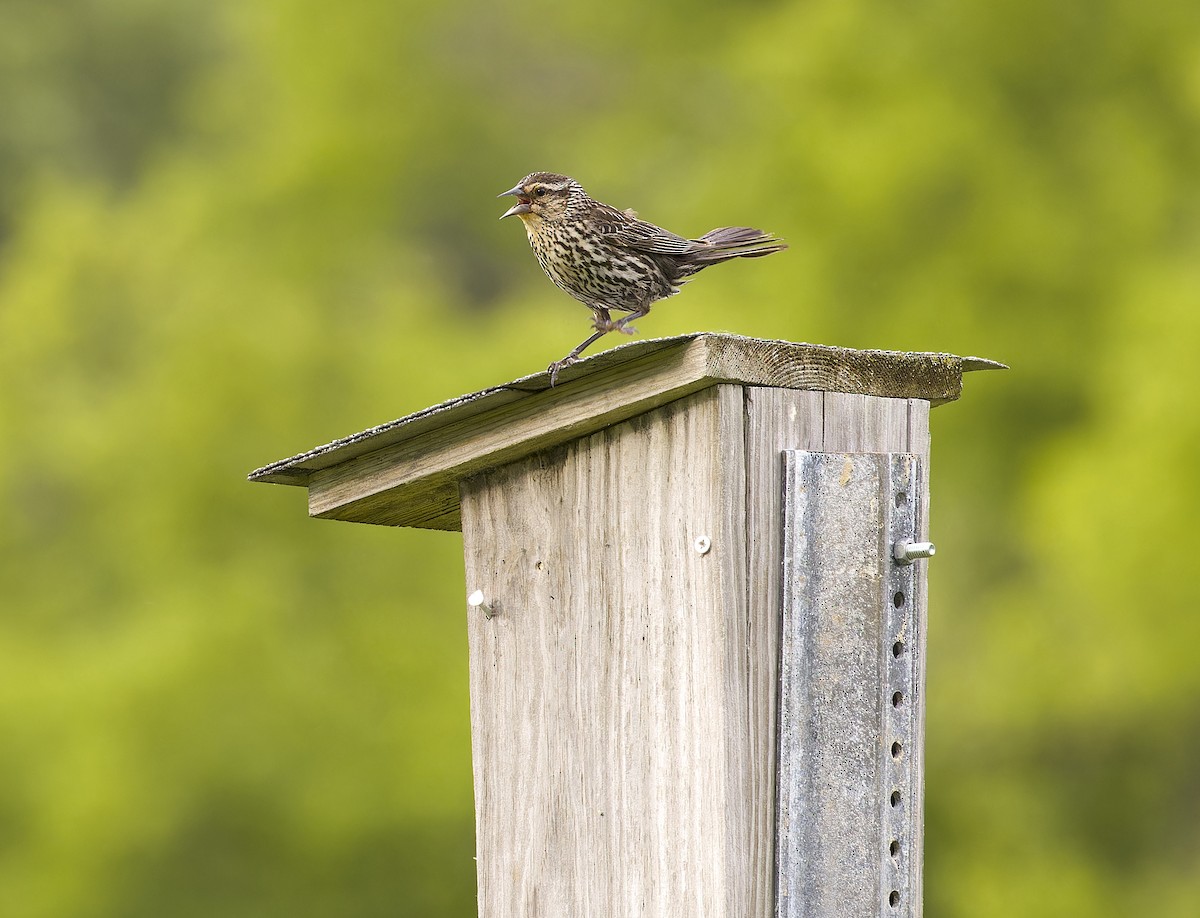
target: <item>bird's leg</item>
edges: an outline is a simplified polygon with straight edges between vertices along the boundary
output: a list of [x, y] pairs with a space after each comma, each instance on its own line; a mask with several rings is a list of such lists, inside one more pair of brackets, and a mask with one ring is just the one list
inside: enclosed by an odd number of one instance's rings
[[613, 322], [609, 309], [598, 307], [593, 307], [594, 319], [592, 326], [597, 332], [604, 334], [614, 330], [619, 326], [620, 322]]
[[613, 324], [613, 329], [621, 333], [631, 335], [637, 332], [637, 329], [629, 325], [630, 322], [646, 315], [649, 311], [649, 306], [643, 306], [635, 309], [625, 316]]
[[608, 328], [602, 331], [598, 331], [590, 336], [573, 349], [570, 353], [560, 360], [551, 363], [547, 369], [550, 374], [551, 386], [555, 385], [559, 372], [564, 368], [576, 362], [583, 351], [592, 344], [608, 333]]
[[621, 329], [621, 323], [612, 320], [609, 310], [601, 307], [593, 307], [594, 318], [593, 327], [596, 332], [582, 342], [565, 357], [550, 364], [547, 369], [551, 377], [551, 387], [555, 385], [558, 374], [563, 368], [577, 361], [581, 353], [592, 344], [611, 331]]

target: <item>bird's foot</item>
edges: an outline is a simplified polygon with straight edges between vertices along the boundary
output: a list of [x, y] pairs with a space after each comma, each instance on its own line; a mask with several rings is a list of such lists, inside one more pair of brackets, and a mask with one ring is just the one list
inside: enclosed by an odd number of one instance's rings
[[622, 321], [618, 320], [615, 321], [608, 317], [596, 318], [591, 326], [597, 333], [604, 334], [622, 329]]
[[547, 371], [550, 375], [550, 382], [551, 388], [555, 386], [558, 376], [561, 370], [570, 365], [575, 363], [580, 359], [578, 355], [572, 354], [560, 360], [553, 362], [547, 367]]
[[638, 332], [636, 328], [629, 323], [640, 318], [647, 314], [648, 309], [640, 309], [632, 311], [627, 315], [613, 324], [613, 329], [623, 334], [632, 335]]

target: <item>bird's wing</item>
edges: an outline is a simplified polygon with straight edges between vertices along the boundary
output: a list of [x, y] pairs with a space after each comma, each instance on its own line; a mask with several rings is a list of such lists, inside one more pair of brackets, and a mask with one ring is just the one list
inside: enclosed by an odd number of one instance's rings
[[621, 211], [603, 204], [595, 204], [588, 216], [594, 230], [608, 241], [627, 248], [651, 254], [680, 255], [690, 253], [707, 246], [703, 243], [687, 239], [648, 222], [638, 219], [633, 211]]

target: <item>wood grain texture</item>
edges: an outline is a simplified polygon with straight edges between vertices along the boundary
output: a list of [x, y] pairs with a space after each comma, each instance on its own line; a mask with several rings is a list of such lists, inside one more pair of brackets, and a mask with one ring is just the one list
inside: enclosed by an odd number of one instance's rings
[[862, 395], [831, 392], [825, 394], [825, 417], [823, 450], [830, 452], [870, 452], [874, 453], [905, 451], [908, 445], [909, 400], [893, 398], [874, 398]]
[[569, 389], [539, 392], [484, 413], [473, 413], [461, 421], [446, 413], [443, 426], [425, 430], [419, 438], [407, 439], [312, 474], [308, 485], [311, 516], [426, 528], [430, 520], [456, 515], [458, 481], [483, 470], [567, 442], [655, 408], [703, 387], [697, 362], [702, 353], [680, 351], [670, 363], [664, 359], [628, 362], [581, 381]]
[[[748, 661], [747, 665], [749, 706], [755, 731], [751, 746], [764, 762], [750, 773], [754, 783], [751, 796], [752, 844], [763, 851], [754, 860], [774, 865], [775, 833], [781, 583], [782, 451], [786, 449], [820, 449], [823, 442], [824, 393], [761, 387], [745, 387], [747, 554]], [[772, 915], [775, 896], [774, 873], [763, 872], [755, 876], [749, 915]]]
[[309, 512], [315, 516], [381, 524], [450, 529], [459, 527], [458, 482], [483, 470], [576, 439], [701, 389], [724, 383], [918, 400], [937, 405], [960, 396], [963, 371], [1001, 365], [987, 361], [944, 354], [865, 351], [709, 334], [636, 342], [599, 354], [565, 370], [560, 385], [552, 389], [542, 373], [456, 399], [259, 469], [250, 475], [251, 480], [309, 487]]
[[[750, 911], [751, 889], [770, 870], [769, 847], [751, 844], [754, 787], [752, 751], [747, 669], [744, 481], [741, 390], [723, 385], [567, 446], [486, 473], [464, 483], [462, 500], [468, 588], [482, 589], [498, 613], [490, 621], [477, 613], [468, 621], [481, 918], [556, 916], [768, 916]], [[700, 535], [712, 540], [707, 554], [694, 548]]]
[[[479, 588], [498, 614], [489, 620], [476, 610], [468, 621], [481, 916], [630, 915], [768, 918], [774, 910], [781, 562], [782, 449], [823, 449], [828, 442], [854, 442], [861, 451], [882, 451], [921, 435], [922, 405], [903, 400], [839, 398], [820, 392], [724, 385], [698, 392], [600, 432], [471, 477], [461, 484], [468, 592]], [[700, 534], [712, 540], [707, 555], [694, 549]]]

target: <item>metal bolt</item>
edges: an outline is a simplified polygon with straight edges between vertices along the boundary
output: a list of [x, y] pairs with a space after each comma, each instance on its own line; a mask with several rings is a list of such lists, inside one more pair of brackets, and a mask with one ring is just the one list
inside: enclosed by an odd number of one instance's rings
[[486, 619], [491, 620], [496, 613], [492, 606], [486, 603], [482, 590], [476, 590], [467, 597], [467, 603], [474, 609], [481, 609], [484, 613]]
[[909, 564], [918, 559], [925, 559], [933, 557], [937, 551], [934, 544], [930, 542], [910, 542], [903, 539], [895, 543], [893, 549], [894, 560], [901, 564]]
[[696, 538], [694, 544], [695, 550], [702, 555], [707, 554], [711, 548], [711, 540], [707, 535], [703, 535]]

